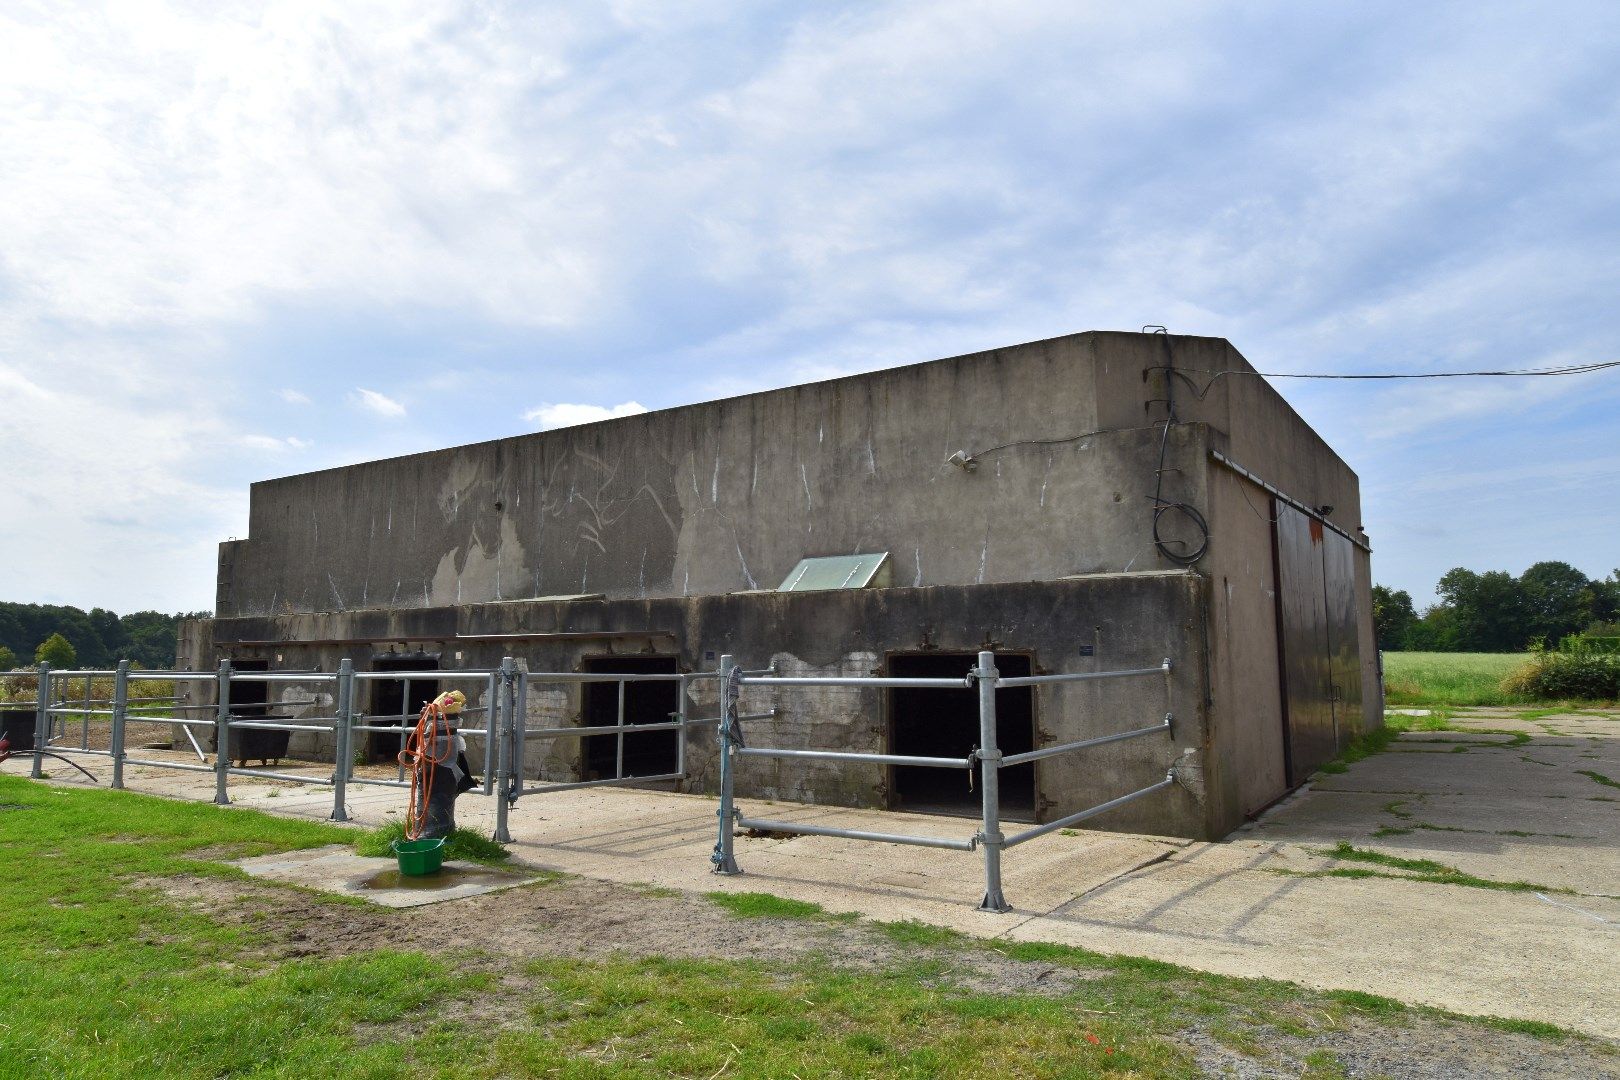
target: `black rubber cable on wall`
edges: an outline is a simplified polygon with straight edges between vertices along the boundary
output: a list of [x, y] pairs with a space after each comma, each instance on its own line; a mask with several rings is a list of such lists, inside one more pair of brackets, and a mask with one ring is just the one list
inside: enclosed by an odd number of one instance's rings
[[[1191, 566], [1197, 563], [1209, 549], [1210, 531], [1207, 521], [1198, 509], [1183, 501], [1168, 501], [1163, 498], [1163, 478], [1166, 471], [1168, 440], [1171, 428], [1179, 423], [1175, 408], [1174, 378], [1176, 374], [1172, 344], [1167, 329], [1160, 327], [1155, 330], [1162, 338], [1165, 353], [1166, 417], [1162, 430], [1153, 500], [1152, 537], [1156, 549], [1168, 560], [1182, 566]], [[1177, 539], [1166, 539], [1161, 535], [1162, 519], [1172, 511], [1192, 522], [1198, 533], [1196, 545]], [[1173, 545], [1179, 545], [1182, 550], [1173, 550]]]

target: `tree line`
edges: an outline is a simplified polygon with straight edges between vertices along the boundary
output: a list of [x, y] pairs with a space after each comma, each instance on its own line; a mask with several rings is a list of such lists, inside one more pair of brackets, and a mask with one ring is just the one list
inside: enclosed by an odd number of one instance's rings
[[1446, 572], [1435, 588], [1440, 600], [1418, 613], [1408, 592], [1373, 586], [1374, 623], [1380, 650], [1390, 651], [1521, 652], [1538, 642], [1552, 648], [1567, 636], [1577, 634], [1620, 635], [1620, 568], [1604, 579], [1592, 579], [1566, 562], [1538, 562], [1516, 577], [1504, 571], [1475, 572], [1461, 567]]
[[0, 671], [30, 665], [42, 659], [56, 667], [110, 668], [123, 658], [149, 669], [172, 668], [176, 655], [178, 621], [206, 613], [170, 614], [154, 611], [141, 611], [120, 616], [99, 606], [87, 612], [72, 606], [27, 604], [0, 601]]

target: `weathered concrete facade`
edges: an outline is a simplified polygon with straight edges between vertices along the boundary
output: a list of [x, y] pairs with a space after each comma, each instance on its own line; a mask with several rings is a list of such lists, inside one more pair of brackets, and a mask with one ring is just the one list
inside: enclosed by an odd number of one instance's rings
[[[297, 670], [351, 656], [362, 670], [393, 651], [436, 656], [442, 668], [488, 665], [513, 654], [532, 671], [568, 671], [604, 655], [669, 655], [685, 670], [709, 670], [723, 651], [747, 665], [820, 672], [888, 672], [902, 655], [996, 650], [1047, 671], [1104, 670], [1174, 659], [1175, 745], [1195, 783], [1111, 815], [1098, 825], [1202, 836], [1221, 834], [1288, 788], [1288, 700], [1280, 612], [1272, 490], [1310, 510], [1315, 532], [1355, 552], [1355, 642], [1335, 641], [1360, 685], [1306, 688], [1334, 700], [1332, 736], [1342, 742], [1380, 719], [1367, 564], [1356, 476], [1224, 340], [1094, 332], [839, 380], [254, 484], [249, 539], [222, 544], [216, 624], [191, 628], [181, 660], [206, 666], [222, 655]], [[760, 729], [766, 745], [887, 750], [895, 721], [877, 691], [772, 695], [780, 716]], [[1038, 763], [1033, 815], [1044, 821], [1150, 781], [1172, 756], [1163, 741], [1144, 740]], [[1064, 741], [1151, 722], [1164, 711], [1165, 687], [1136, 681], [1038, 692], [1032, 705], [1038, 741]], [[742, 794], [858, 805], [892, 803], [883, 769], [751, 765], [738, 782]], [[894, 588], [809, 594], [768, 593], [802, 557], [889, 551]], [[1154, 492], [1207, 521], [1208, 550], [1184, 570], [1201, 530], [1181, 508], [1166, 511], [1154, 545]], [[542, 769], [552, 779], [573, 779], [581, 764], [565, 740]], [[579, 716], [578, 693], [562, 690], [542, 708], [567, 723]], [[712, 758], [696, 748], [685, 786], [708, 789]], [[946, 463], [960, 450], [973, 469]]]

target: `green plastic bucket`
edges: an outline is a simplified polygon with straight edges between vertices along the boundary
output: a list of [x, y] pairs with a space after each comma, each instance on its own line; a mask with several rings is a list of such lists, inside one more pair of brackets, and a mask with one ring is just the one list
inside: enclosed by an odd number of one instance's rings
[[415, 840], [395, 840], [392, 846], [396, 856], [400, 872], [407, 876], [422, 876], [438, 872], [443, 864], [445, 838], [426, 838]]

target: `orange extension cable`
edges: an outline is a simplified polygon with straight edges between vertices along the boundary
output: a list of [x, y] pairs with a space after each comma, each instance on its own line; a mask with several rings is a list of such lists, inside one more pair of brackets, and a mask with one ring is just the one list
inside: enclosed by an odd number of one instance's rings
[[[405, 835], [407, 840], [419, 839], [426, 827], [435, 767], [452, 760], [455, 753], [455, 739], [448, 721], [448, 715], [436, 700], [424, 706], [414, 729], [408, 737], [405, 748], [396, 756], [399, 763], [409, 771], [411, 779], [410, 800], [405, 821]], [[434, 757], [436, 736], [441, 727], [447, 737], [446, 758]]]

